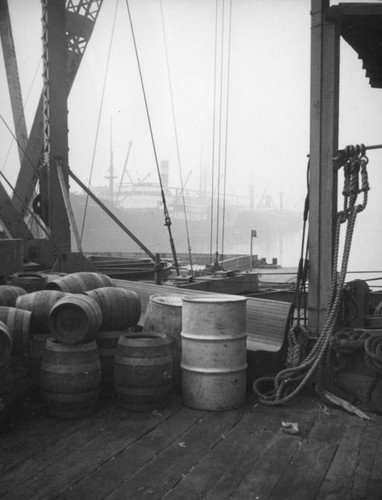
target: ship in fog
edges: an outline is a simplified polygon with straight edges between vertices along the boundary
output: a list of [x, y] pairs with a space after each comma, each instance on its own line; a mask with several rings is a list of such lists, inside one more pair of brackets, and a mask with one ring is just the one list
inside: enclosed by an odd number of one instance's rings
[[[194, 189], [174, 187], [169, 184], [169, 161], [160, 161], [160, 181], [154, 181], [149, 175], [135, 182], [130, 176], [128, 183], [115, 178], [113, 169], [109, 169], [108, 184], [91, 188], [94, 193], [137, 238], [150, 248], [159, 253], [170, 253], [169, 236], [165, 223], [164, 208], [165, 202], [171, 222], [171, 228], [177, 252], [186, 254], [190, 250], [195, 254], [215, 252], [217, 248], [221, 255], [230, 254], [249, 253], [251, 235], [257, 235], [254, 247], [254, 253], [269, 258], [282, 257], [283, 252], [296, 245], [299, 239], [299, 229], [301, 225], [301, 216], [299, 212], [284, 208], [281, 196], [276, 204], [271, 195], [264, 193], [260, 200], [255, 201], [252, 188], [247, 196], [226, 195], [220, 199], [220, 212], [216, 208], [217, 203], [216, 196], [206, 189]], [[139, 250], [135, 243], [125, 235], [121, 231], [96, 203], [84, 193], [71, 192], [71, 200], [77, 225], [82, 229], [82, 244], [85, 251], [98, 252], [134, 252]]]

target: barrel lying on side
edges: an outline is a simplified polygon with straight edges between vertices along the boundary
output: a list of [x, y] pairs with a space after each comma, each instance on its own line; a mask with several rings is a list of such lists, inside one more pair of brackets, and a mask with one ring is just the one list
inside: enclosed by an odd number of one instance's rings
[[115, 391], [119, 405], [123, 408], [132, 411], [148, 411], [164, 407], [167, 403], [172, 384], [172, 361], [170, 347], [170, 340], [164, 336], [144, 334], [124, 334], [119, 337], [114, 363], [114, 377]]
[[16, 302], [16, 308], [24, 310], [31, 311], [32, 314], [31, 319], [31, 327], [32, 331], [40, 334], [49, 332], [49, 325], [48, 321], [50, 312], [54, 304], [60, 299], [66, 295], [64, 292], [53, 290], [42, 290], [26, 294], [19, 297]]
[[21, 273], [16, 273], [10, 276], [8, 283], [11, 285], [20, 287], [26, 290], [26, 292], [30, 293], [35, 291], [44, 289], [46, 285], [47, 281], [47, 277], [44, 273], [34, 272], [19, 272]]
[[16, 302], [18, 297], [23, 296], [21, 295], [27, 294], [26, 290], [20, 287], [11, 285], [0, 285], [0, 306], [15, 307]]
[[46, 289], [55, 290], [59, 290], [70, 293], [83, 293], [87, 291], [102, 287], [113, 287], [114, 285], [110, 277], [101, 273], [91, 272], [79, 272], [69, 274], [51, 281], [46, 285]]
[[12, 349], [12, 339], [7, 326], [4, 322], [0, 321], [0, 367], [6, 366], [10, 358]]
[[0, 321], [4, 322], [7, 326], [12, 340], [12, 354], [16, 354], [24, 352], [28, 347], [31, 331], [30, 324], [31, 326], [31, 312], [11, 307], [0, 306]]
[[86, 343], [94, 340], [102, 322], [102, 315], [101, 310], [96, 301], [90, 297], [80, 294], [68, 294], [56, 302], [53, 306], [50, 313], [48, 322], [50, 331], [55, 338], [59, 341], [66, 344], [73, 344]]
[[41, 365], [40, 378], [42, 395], [47, 405], [48, 410], [51, 415], [61, 418], [78, 418], [89, 414], [94, 411], [100, 389], [101, 371], [97, 347], [95, 341], [89, 343], [77, 345], [64, 345], [52, 339], [48, 339], [46, 344]]
[[101, 309], [102, 313], [102, 321], [101, 330], [122, 330], [137, 324], [141, 314], [141, 305], [139, 297], [136, 292], [116, 287], [102, 287], [85, 293], [97, 302]]

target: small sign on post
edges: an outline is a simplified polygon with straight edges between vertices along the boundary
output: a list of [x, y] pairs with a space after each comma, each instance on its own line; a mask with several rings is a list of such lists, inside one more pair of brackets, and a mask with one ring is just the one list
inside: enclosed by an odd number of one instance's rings
[[253, 267], [253, 243], [252, 241], [254, 237], [257, 237], [257, 231], [252, 229], [251, 231], [250, 244], [250, 271], [252, 271]]

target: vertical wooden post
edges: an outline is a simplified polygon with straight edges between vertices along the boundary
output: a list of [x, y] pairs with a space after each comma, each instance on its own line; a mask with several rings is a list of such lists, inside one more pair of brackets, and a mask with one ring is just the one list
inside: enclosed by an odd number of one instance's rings
[[332, 160], [338, 148], [339, 74], [339, 43], [340, 39], [339, 24], [325, 21], [325, 10], [329, 8], [329, 0], [311, 0], [311, 103], [310, 126], [310, 187], [309, 244], [309, 257], [310, 261], [309, 282], [308, 324], [310, 329], [315, 332], [320, 330], [324, 321], [330, 287], [336, 213], [337, 209], [337, 175], [334, 169]]

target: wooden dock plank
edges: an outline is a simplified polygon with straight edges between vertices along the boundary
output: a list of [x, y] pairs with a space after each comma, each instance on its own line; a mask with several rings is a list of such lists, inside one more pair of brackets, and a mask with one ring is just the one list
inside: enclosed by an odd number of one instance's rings
[[[301, 488], [310, 488], [311, 479], [319, 486], [320, 480], [325, 473], [325, 464], [333, 454], [333, 450], [327, 450], [326, 445], [328, 437], [340, 431], [342, 415], [337, 412], [333, 416], [327, 412], [323, 413], [321, 405], [317, 403], [312, 411], [305, 409], [295, 408], [294, 412], [284, 416], [283, 421], [295, 422], [299, 424], [300, 435], [288, 435], [282, 429], [270, 440], [263, 453], [254, 464], [252, 469], [242, 480], [232, 498], [243, 500], [256, 497], [263, 498], [293, 498], [294, 487], [289, 486], [298, 479]], [[322, 463], [318, 468], [314, 463], [321, 449]], [[306, 465], [310, 476], [306, 483]], [[309, 470], [313, 462], [313, 471]], [[305, 420], [309, 414], [311, 419]], [[301, 498], [305, 498], [302, 490]]]
[[198, 464], [175, 487], [165, 498], [173, 499], [182, 498], [192, 499], [205, 498], [227, 498], [236, 488], [241, 479], [251, 468], [255, 460], [263, 451], [276, 431], [277, 434], [279, 425], [274, 422], [273, 430], [261, 428], [257, 430], [252, 416], [247, 415], [237, 427], [229, 434]]
[[[245, 500], [249, 498], [267, 498], [273, 489], [281, 475], [297, 452], [299, 444], [299, 439], [294, 436], [287, 435], [280, 430], [271, 437], [265, 445], [263, 451], [253, 464], [252, 468], [244, 477], [239, 484], [236, 490], [231, 496], [232, 499], [236, 499]], [[218, 495], [210, 493], [209, 500], [218, 499]]]
[[[40, 448], [38, 442], [33, 443], [34, 447], [26, 454], [22, 451], [16, 456], [19, 461], [18, 467], [13, 467], [1, 475], [0, 480], [0, 491], [4, 494], [10, 491], [14, 492], [14, 488], [16, 488], [33, 477], [34, 478], [43, 473], [53, 463], [61, 460], [74, 449], [81, 447], [90, 440], [96, 438], [105, 429], [113, 425], [125, 414], [117, 409], [116, 411], [100, 412], [94, 415], [75, 421], [66, 421], [67, 429], [64, 426], [59, 433], [60, 427], [51, 426], [51, 428], [47, 425], [45, 430], [47, 438], [42, 440], [42, 445]], [[58, 424], [65, 424], [65, 421], [57, 421]], [[47, 419], [47, 424], [52, 420]]]
[[62, 500], [69, 499], [88, 498], [94, 500], [103, 498], [112, 491], [119, 486], [131, 476], [136, 473], [156, 456], [175, 441], [179, 444], [182, 435], [206, 416], [206, 412], [196, 411], [184, 407], [170, 418], [163, 421], [151, 431], [145, 435], [139, 440], [126, 447], [122, 452], [117, 455], [112, 457], [98, 468], [63, 494], [58, 497]]
[[[236, 489], [245, 475], [251, 470], [270, 442], [280, 431], [281, 426], [280, 413], [269, 407], [258, 405], [246, 414], [237, 426], [198, 464], [176, 485], [174, 489], [167, 494], [165, 498], [185, 498], [189, 499], [206, 498], [228, 498]], [[305, 425], [312, 425], [316, 411], [305, 412], [303, 419]], [[288, 416], [292, 415], [289, 408]]]
[[[74, 484], [121, 451], [127, 446], [151, 430], [162, 421], [179, 409], [179, 405], [175, 408], [171, 407], [160, 413], [153, 412], [142, 414], [138, 419], [136, 415], [131, 416], [128, 412], [119, 412], [120, 419], [116, 418], [116, 413], [110, 412], [110, 417], [106, 426], [101, 422], [96, 425], [84, 429], [72, 436], [65, 442], [61, 442], [33, 458], [32, 462], [27, 464], [28, 476], [23, 475], [23, 466], [19, 469], [19, 481], [25, 480], [16, 486], [13, 478], [13, 483], [7, 482], [8, 490], [0, 487], [0, 491], [8, 493], [1, 498], [12, 500], [26, 498], [43, 499], [55, 497], [66, 490], [70, 485]], [[30, 473], [34, 466], [36, 471], [31, 477]], [[1, 478], [2, 483], [9, 478]]]
[[306, 500], [314, 499], [327, 470], [336, 452], [338, 445], [336, 442], [329, 442], [304, 441], [299, 443], [295, 454], [272, 491], [270, 497], [275, 500], [283, 500], [287, 498], [291, 500], [298, 500], [302, 498]]
[[105, 498], [111, 499], [132, 498], [160, 498], [170, 490], [220, 441], [225, 438], [223, 436], [239, 423], [243, 415], [244, 409], [219, 412], [210, 412], [187, 432], [182, 436], [182, 440], [174, 443], [159, 454], [136, 474]]
[[365, 420], [361, 420], [356, 417], [351, 417], [345, 423], [345, 432], [336, 453], [318, 492], [317, 496], [317, 500], [323, 500], [329, 498], [352, 498], [352, 489], [354, 472], [357, 467], [359, 459], [359, 454], [368, 424]]
[[378, 425], [379, 429], [379, 439], [377, 438], [375, 439], [377, 446], [376, 450], [373, 464], [371, 469], [369, 478], [367, 486], [365, 498], [368, 500], [380, 500], [381, 496], [382, 488], [382, 437], [381, 433], [382, 421], [382, 417], [379, 417], [375, 420]]
[[[369, 423], [361, 440], [357, 466], [354, 471], [352, 489], [352, 496], [355, 500], [357, 499], [370, 498], [367, 492], [369, 482], [375, 460], [378, 460], [378, 446], [381, 440], [382, 432], [381, 427], [373, 423]], [[381, 497], [382, 491], [382, 469], [379, 470], [379, 494]]]
[[[34, 422], [34, 426], [27, 430], [23, 425], [19, 431], [15, 433], [13, 443], [12, 442], [13, 432], [3, 441], [0, 437], [0, 446], [1, 450], [0, 459], [0, 474], [3, 476], [7, 471], [32, 458], [44, 450], [53, 446], [59, 441], [64, 440], [88, 426], [90, 422], [95, 421], [102, 422], [107, 413], [106, 410], [82, 419], [67, 421], [59, 420], [48, 417], [42, 417]], [[0, 481], [0, 486], [4, 486]]]
[[[156, 412], [141, 414], [123, 411], [111, 400], [96, 410], [94, 415], [75, 421], [57, 421], [41, 413], [27, 424], [16, 422], [8, 435], [1, 436], [6, 444], [6, 453], [0, 453], [0, 464], [6, 464], [9, 455], [13, 466], [0, 476], [0, 498], [9, 500], [42, 499], [80, 500], [158, 498], [169, 500], [225, 500], [245, 500], [259, 498], [273, 500], [303, 500], [331, 498], [358, 500], [380, 500], [382, 488], [382, 417], [374, 417], [370, 423], [336, 408], [328, 408], [318, 401], [313, 392], [306, 391], [288, 404], [276, 407], [254, 404], [255, 396], [249, 396], [243, 408], [226, 412], [209, 412], [192, 410], [183, 406], [179, 397], [174, 395], [168, 408]], [[287, 434], [282, 428], [282, 421], [298, 422], [300, 431], [298, 435]], [[20, 445], [23, 433], [26, 437], [26, 453]], [[12, 433], [17, 445], [12, 453]], [[37, 447], [40, 436], [44, 447]]]

